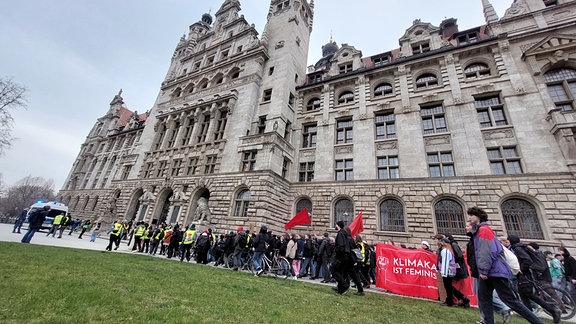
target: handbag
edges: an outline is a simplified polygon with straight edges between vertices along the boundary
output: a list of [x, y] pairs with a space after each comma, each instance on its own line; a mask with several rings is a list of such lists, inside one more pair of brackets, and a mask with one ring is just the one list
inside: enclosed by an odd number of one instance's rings
[[363, 262], [363, 258], [362, 253], [360, 248], [355, 248], [351, 249], [351, 254], [354, 261], [358, 263], [359, 262]]
[[506, 262], [510, 268], [513, 275], [517, 275], [520, 271], [520, 267], [518, 259], [514, 253], [504, 246], [502, 244], [502, 253]]

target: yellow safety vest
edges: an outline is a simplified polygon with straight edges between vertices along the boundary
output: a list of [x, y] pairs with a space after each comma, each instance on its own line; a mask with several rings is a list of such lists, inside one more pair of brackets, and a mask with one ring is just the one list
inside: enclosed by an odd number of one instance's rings
[[121, 234], [122, 224], [120, 223], [115, 223], [114, 226], [114, 228], [112, 232], [110, 233], [117, 236], [119, 236]]
[[185, 232], [183, 244], [193, 244], [194, 242], [195, 230], [188, 230]]
[[161, 235], [162, 233], [163, 235], [164, 229], [159, 229], [159, 231], [155, 238], [157, 240], [159, 240]]
[[362, 262], [365, 260], [365, 248], [363, 242], [359, 242], [358, 245], [359, 243], [361, 248]]
[[247, 235], [247, 239], [246, 248], [249, 248], [251, 239], [251, 235]]
[[151, 238], [149, 237], [150, 233], [150, 229], [146, 229], [143, 236], [142, 235], [143, 240], [144, 238], [145, 240]]
[[60, 225], [61, 222], [63, 217], [65, 217], [61, 214], [60, 214], [56, 216], [53, 221], [53, 225]]
[[143, 226], [139, 226], [136, 231], [135, 236], [142, 237], [144, 233], [145, 229], [145, 227]]

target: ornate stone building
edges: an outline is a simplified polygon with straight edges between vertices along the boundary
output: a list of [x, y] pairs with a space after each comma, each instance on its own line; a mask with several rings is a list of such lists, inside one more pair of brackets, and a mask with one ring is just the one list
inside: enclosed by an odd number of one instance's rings
[[500, 19], [488, 0], [482, 0], [486, 25], [460, 32], [456, 19], [446, 19], [437, 26], [416, 19], [399, 40], [400, 47], [367, 58], [352, 45], [330, 42], [322, 47], [323, 58], [308, 68], [306, 62], [314, 14], [314, 0], [272, 0], [262, 36], [240, 14], [240, 3], [236, 0], [226, 0], [213, 17], [205, 14], [178, 43], [157, 100], [150, 112], [139, 114], [125, 109], [120, 92], [114, 99], [107, 114], [98, 120], [87, 138], [59, 196], [77, 216], [110, 220], [118, 218], [185, 224], [196, 223], [223, 233], [241, 225], [250, 227], [265, 224], [277, 231], [304, 206], [311, 212], [311, 231], [318, 233], [331, 229], [339, 219], [349, 223], [362, 210], [366, 236], [370, 242], [387, 240], [415, 244], [439, 232], [463, 235], [467, 208], [476, 205], [486, 209], [500, 235], [518, 234], [521, 238], [548, 246], [566, 245], [576, 248], [576, 101], [576, 0], [516, 0]]

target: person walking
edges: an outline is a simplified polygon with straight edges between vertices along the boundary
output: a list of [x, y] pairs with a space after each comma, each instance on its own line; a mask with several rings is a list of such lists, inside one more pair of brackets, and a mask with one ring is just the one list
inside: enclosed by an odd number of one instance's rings
[[112, 250], [112, 245], [114, 244], [116, 245], [114, 249], [115, 250], [117, 250], [119, 246], [120, 240], [122, 233], [123, 224], [116, 220], [110, 232], [109, 240], [109, 244], [106, 248], [107, 252]]
[[248, 234], [244, 230], [242, 226], [240, 226], [236, 229], [237, 233], [234, 244], [234, 250], [233, 254], [234, 266], [232, 270], [237, 271], [242, 268], [243, 264], [242, 259], [242, 255], [245, 249], [248, 242]]
[[191, 249], [193, 245], [196, 240], [196, 230], [195, 225], [190, 225], [189, 229], [185, 232], [182, 238], [182, 248], [180, 260], [181, 262], [185, 257], [187, 260], [187, 262], [189, 262], [191, 258]]
[[78, 239], [82, 239], [83, 234], [88, 230], [91, 224], [91, 221], [89, 220], [87, 220], [83, 223], [81, 232], [78, 238]]
[[77, 218], [72, 222], [70, 232], [69, 231], [68, 235], [71, 235], [76, 229], [80, 224], [80, 220]]
[[71, 224], [71, 218], [70, 214], [66, 214], [62, 220], [59, 229], [59, 234], [58, 238], [62, 238], [62, 235], [67, 226]]
[[95, 242], [96, 238], [97, 238], [101, 228], [101, 223], [99, 222], [93, 227], [91, 235], [90, 242]]
[[263, 225], [260, 229], [258, 234], [252, 239], [252, 242], [254, 247], [253, 264], [256, 271], [256, 276], [260, 276], [263, 273], [262, 262], [264, 254], [266, 251], [266, 244], [269, 239], [267, 234], [268, 228]]
[[49, 236], [51, 233], [54, 238], [56, 233], [60, 227], [64, 217], [64, 215], [65, 214], [61, 213], [57, 215], [56, 215], [53, 220], [51, 229], [50, 230], [46, 236]]
[[561, 261], [563, 255], [559, 254], [554, 255], [551, 251], [545, 251], [544, 254], [549, 264], [549, 267], [552, 280], [552, 286], [558, 289], [562, 289], [566, 286], [565, 275], [565, 271]]
[[24, 223], [26, 219], [27, 214], [29, 210], [28, 208], [25, 208], [20, 214], [16, 220], [14, 225], [13, 232], [11, 233], [16, 233], [21, 234], [21, 228]]
[[29, 215], [29, 228], [27, 232], [23, 237], [21, 241], [23, 243], [29, 243], [34, 235], [41, 227], [51, 208], [49, 205], [45, 205], [42, 210], [36, 211]]
[[454, 306], [454, 297], [468, 307], [470, 306], [470, 301], [463, 293], [453, 286], [454, 277], [456, 277], [457, 269], [456, 257], [454, 255], [453, 247], [449, 238], [445, 236], [445, 238], [440, 239], [441, 249], [440, 255], [441, 257], [438, 265], [446, 292], [446, 300], [440, 305], [447, 306]]
[[472, 207], [467, 210], [470, 223], [472, 227], [470, 231], [473, 240], [476, 263], [480, 278], [478, 288], [478, 297], [479, 307], [484, 317], [485, 324], [494, 324], [494, 311], [492, 301], [493, 295], [493, 291], [496, 290], [501, 300], [515, 312], [533, 324], [543, 324], [544, 322], [522, 303], [514, 291], [511, 285], [510, 280], [513, 276], [509, 266], [506, 262], [503, 253], [503, 248], [488, 222], [488, 216], [486, 212], [480, 208], [476, 207]]
[[332, 280], [331, 271], [331, 266], [330, 264], [334, 249], [334, 244], [330, 238], [328, 233], [325, 232], [322, 239], [320, 243], [318, 254], [319, 258], [318, 264], [319, 264], [321, 268], [320, 272], [322, 273], [323, 280], [321, 280], [321, 283], [327, 283]]
[[335, 253], [332, 264], [332, 276], [337, 282], [337, 286], [333, 288], [338, 294], [346, 294], [350, 286], [350, 279], [351, 277], [357, 287], [357, 291], [355, 294], [359, 296], [364, 296], [363, 286], [354, 268], [354, 261], [351, 255], [351, 249], [356, 247], [354, 240], [351, 236], [350, 229], [344, 226], [344, 221], [338, 221], [337, 224], [338, 231], [335, 243]]

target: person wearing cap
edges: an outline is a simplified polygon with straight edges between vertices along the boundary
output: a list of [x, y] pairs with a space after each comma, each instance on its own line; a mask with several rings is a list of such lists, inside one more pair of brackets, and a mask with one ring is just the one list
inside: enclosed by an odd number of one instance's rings
[[543, 324], [544, 322], [539, 318], [519, 300], [511, 285], [510, 280], [513, 276], [510, 268], [505, 259], [499, 256], [503, 253], [503, 248], [493, 230], [488, 223], [488, 215], [483, 209], [476, 207], [472, 207], [467, 210], [471, 227], [470, 231], [474, 247], [474, 253], [480, 279], [478, 285], [478, 297], [479, 307], [486, 324], [494, 324], [493, 291], [496, 290], [501, 300], [514, 311], [531, 323]]
[[545, 251], [544, 254], [549, 264], [549, 267], [552, 280], [552, 286], [558, 289], [562, 289], [566, 286], [565, 277], [565, 272], [564, 267], [561, 262], [562, 258], [561, 254], [554, 255], [551, 251]]
[[336, 222], [338, 230], [335, 243], [335, 254], [332, 265], [332, 277], [337, 281], [337, 286], [333, 288], [338, 294], [345, 294], [349, 290], [350, 284], [350, 279], [351, 277], [356, 285], [357, 291], [355, 294], [359, 296], [364, 296], [363, 286], [354, 267], [354, 261], [351, 255], [351, 249], [356, 247], [354, 240], [351, 236], [350, 229], [344, 225], [343, 221]]
[[426, 241], [422, 241], [421, 244], [421, 248], [426, 251], [431, 252], [433, 253], [434, 251], [430, 248], [430, 244]]
[[248, 241], [247, 240], [248, 235], [247, 234], [242, 226], [239, 226], [236, 230], [237, 234], [234, 241], [234, 250], [232, 258], [234, 262], [234, 266], [233, 270], [236, 271], [240, 268], [242, 268], [242, 255], [246, 247]]

